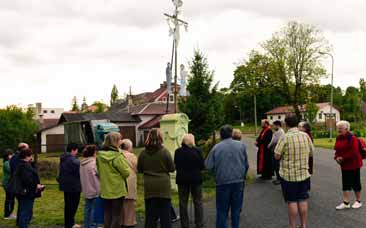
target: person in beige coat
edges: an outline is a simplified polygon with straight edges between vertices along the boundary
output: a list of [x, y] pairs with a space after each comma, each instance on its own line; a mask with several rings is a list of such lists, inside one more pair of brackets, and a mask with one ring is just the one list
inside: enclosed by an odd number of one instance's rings
[[128, 190], [128, 194], [124, 200], [122, 214], [123, 212], [122, 221], [122, 227], [133, 227], [137, 224], [136, 217], [136, 211], [137, 189], [137, 159], [136, 155], [132, 153], [133, 145], [130, 139], [123, 139], [121, 146], [122, 152], [126, 159], [130, 170], [130, 174], [127, 180]]

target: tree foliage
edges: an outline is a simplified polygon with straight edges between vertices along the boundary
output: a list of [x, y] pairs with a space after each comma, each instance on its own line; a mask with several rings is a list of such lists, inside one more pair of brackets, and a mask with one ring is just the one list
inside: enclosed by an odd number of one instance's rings
[[262, 46], [265, 50], [268, 57], [272, 59], [274, 63], [276, 78], [286, 94], [287, 102], [292, 105], [298, 117], [300, 117], [299, 105], [304, 103], [306, 94], [305, 87], [310, 84], [318, 84], [320, 77], [325, 76], [325, 70], [321, 61], [323, 57], [322, 53], [328, 52], [330, 48], [327, 42], [320, 31], [313, 26], [296, 22], [289, 22], [282, 30], [272, 35], [272, 38], [262, 44]]
[[72, 106], [71, 111], [79, 112], [80, 110], [79, 104], [78, 103], [77, 98], [75, 95], [72, 100]]
[[190, 73], [191, 75], [188, 81], [187, 89], [190, 94], [187, 99], [179, 101], [179, 107], [180, 111], [187, 114], [190, 119], [189, 128], [192, 133], [196, 136], [197, 140], [203, 139], [207, 139], [213, 131], [217, 129], [224, 122], [223, 107], [223, 95], [217, 89], [217, 84], [213, 86], [213, 72], [209, 70], [208, 62], [206, 57], [198, 50], [194, 52], [194, 56], [190, 63]]
[[116, 103], [117, 99], [118, 101], [119, 93], [116, 85], [114, 83], [111, 93], [110, 100], [110, 104], [111, 106]]
[[14, 149], [17, 147], [18, 143], [23, 142], [32, 143], [34, 138], [33, 138], [38, 129], [38, 125], [33, 119], [33, 115], [32, 110], [28, 109], [25, 113], [21, 108], [14, 106], [9, 106], [4, 109], [0, 109], [0, 147], [1, 151], [8, 148]]

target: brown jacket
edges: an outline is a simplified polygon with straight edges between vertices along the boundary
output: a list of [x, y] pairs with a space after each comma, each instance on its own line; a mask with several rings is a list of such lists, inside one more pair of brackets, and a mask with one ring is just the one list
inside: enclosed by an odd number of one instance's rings
[[124, 155], [127, 161], [129, 167], [130, 173], [130, 174], [127, 180], [128, 190], [128, 195], [124, 198], [127, 199], [131, 199], [136, 200], [137, 198], [137, 156], [132, 153], [127, 151], [123, 151], [123, 155]]

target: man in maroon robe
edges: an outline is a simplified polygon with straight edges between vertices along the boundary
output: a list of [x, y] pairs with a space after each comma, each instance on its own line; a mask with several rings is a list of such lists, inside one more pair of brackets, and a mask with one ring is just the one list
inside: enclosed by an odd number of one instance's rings
[[258, 148], [257, 159], [257, 174], [261, 175], [262, 180], [263, 179], [268, 180], [272, 179], [273, 173], [273, 163], [271, 151], [268, 147], [271, 141], [273, 132], [272, 131], [268, 120], [262, 120], [262, 130], [256, 141], [256, 144]]

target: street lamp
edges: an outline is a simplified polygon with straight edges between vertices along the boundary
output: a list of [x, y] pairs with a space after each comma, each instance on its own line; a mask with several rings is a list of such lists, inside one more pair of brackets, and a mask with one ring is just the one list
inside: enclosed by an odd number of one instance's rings
[[332, 140], [333, 126], [333, 120], [332, 122], [333, 118], [333, 82], [334, 74], [333, 76], [334, 68], [334, 58], [332, 54], [327, 52], [319, 52], [319, 54], [324, 55], [329, 55], [331, 57], [332, 61], [332, 65], [331, 82], [331, 99], [330, 104], [331, 102], [330, 113], [331, 122], [330, 129], [330, 140]]

